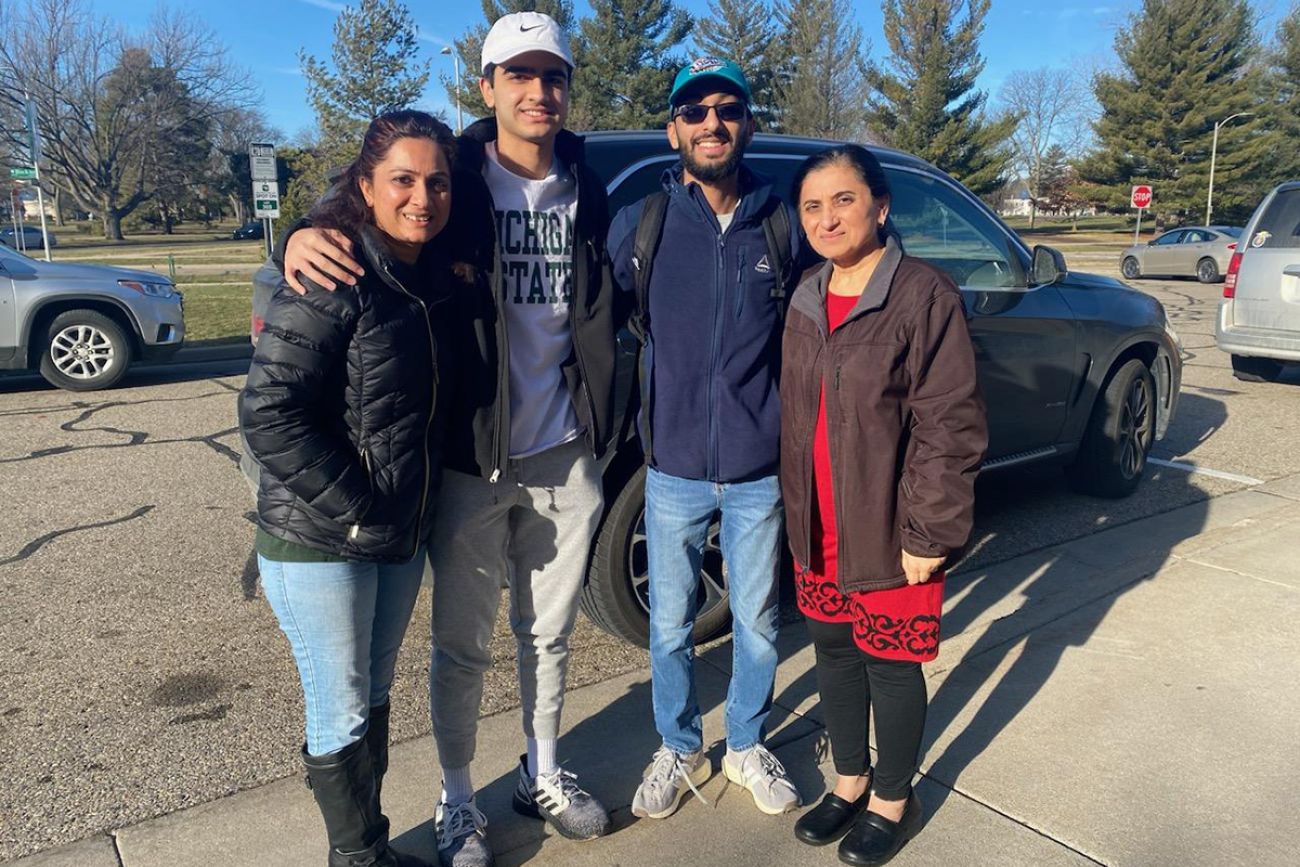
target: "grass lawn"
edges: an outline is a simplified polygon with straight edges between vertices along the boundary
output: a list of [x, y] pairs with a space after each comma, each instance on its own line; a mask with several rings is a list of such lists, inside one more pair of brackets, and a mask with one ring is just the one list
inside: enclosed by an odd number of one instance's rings
[[249, 337], [252, 289], [251, 282], [236, 283], [182, 283], [179, 287], [184, 294], [184, 302], [187, 342], [193, 341], [244, 338]]

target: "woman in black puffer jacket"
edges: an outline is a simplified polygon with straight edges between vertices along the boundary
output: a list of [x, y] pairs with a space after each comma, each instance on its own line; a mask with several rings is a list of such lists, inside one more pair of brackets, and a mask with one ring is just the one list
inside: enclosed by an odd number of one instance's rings
[[388, 823], [379, 806], [379, 791], [387, 764], [388, 696], [398, 651], [419, 590], [439, 473], [440, 405], [447, 367], [439, 362], [451, 314], [449, 265], [436, 240], [450, 218], [454, 138], [448, 127], [422, 112], [400, 111], [377, 117], [367, 131], [360, 155], [310, 217], [314, 225], [338, 229], [350, 238], [366, 269], [355, 285], [330, 292], [313, 286], [303, 298], [283, 289], [271, 301], [240, 403], [240, 427], [260, 468], [257, 546], [263, 589], [291, 645], [305, 694], [306, 734], [302, 757], [328, 832], [331, 865], [393, 865], [401, 863], [387, 845]]

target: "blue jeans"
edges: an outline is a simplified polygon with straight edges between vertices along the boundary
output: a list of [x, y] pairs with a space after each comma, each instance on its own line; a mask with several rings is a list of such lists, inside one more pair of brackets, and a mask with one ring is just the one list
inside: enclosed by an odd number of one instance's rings
[[727, 747], [742, 751], [764, 741], [763, 726], [771, 707], [777, 661], [777, 581], [783, 510], [777, 476], [739, 483], [718, 483], [674, 477], [649, 468], [646, 483], [646, 527], [650, 591], [650, 642], [653, 704], [656, 727], [665, 745], [678, 752], [692, 752], [703, 747], [701, 716], [695, 686], [692, 632], [696, 614], [696, 595], [707, 532], [715, 512], [721, 515], [721, 549], [727, 569], [730, 608], [733, 618], [733, 664], [725, 711]]
[[335, 752], [364, 737], [369, 724], [369, 709], [387, 702], [397, 657], [420, 588], [425, 557], [423, 546], [412, 560], [404, 564], [281, 562], [258, 557], [262, 584], [267, 599], [291, 645], [304, 692], [307, 752], [316, 756]]

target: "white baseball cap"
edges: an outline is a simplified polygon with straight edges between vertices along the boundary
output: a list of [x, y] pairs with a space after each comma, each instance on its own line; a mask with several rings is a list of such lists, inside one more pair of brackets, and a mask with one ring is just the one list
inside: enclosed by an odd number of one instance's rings
[[572, 69], [574, 64], [567, 38], [555, 20], [546, 14], [535, 12], [519, 12], [503, 16], [495, 22], [483, 43], [481, 57], [481, 73], [486, 74], [489, 66], [502, 64], [522, 54], [533, 51], [546, 52], [562, 60]]

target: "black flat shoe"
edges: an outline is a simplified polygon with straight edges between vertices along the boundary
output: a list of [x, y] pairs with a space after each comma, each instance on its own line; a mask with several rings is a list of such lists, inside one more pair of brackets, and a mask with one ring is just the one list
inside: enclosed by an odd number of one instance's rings
[[817, 806], [805, 813], [796, 823], [794, 832], [797, 839], [804, 843], [814, 846], [823, 846], [836, 841], [846, 833], [857, 816], [865, 809], [870, 794], [869, 790], [852, 803], [832, 793], [828, 793]]
[[838, 848], [838, 856], [842, 862], [859, 867], [865, 867], [884, 864], [894, 857], [907, 841], [921, 829], [922, 809], [919, 799], [913, 790], [898, 823], [892, 821], [877, 813], [869, 811], [861, 814]]

